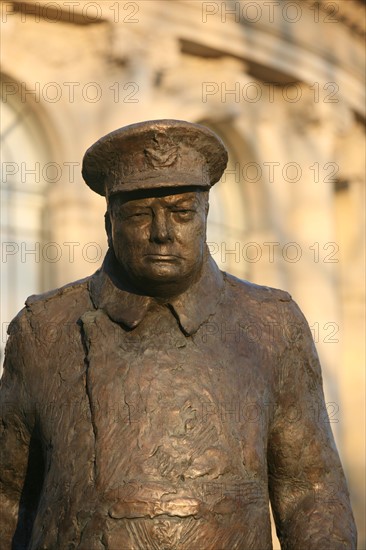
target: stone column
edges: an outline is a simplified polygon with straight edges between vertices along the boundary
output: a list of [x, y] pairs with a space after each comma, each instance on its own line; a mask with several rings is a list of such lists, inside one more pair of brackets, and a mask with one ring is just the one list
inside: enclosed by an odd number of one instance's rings
[[[339, 352], [342, 336], [340, 328], [339, 299], [337, 283], [339, 268], [340, 251], [336, 236], [334, 222], [333, 181], [337, 172], [337, 165], [335, 161], [335, 137], [340, 126], [349, 124], [349, 112], [337, 103], [336, 110], [333, 105], [320, 102], [315, 104], [308, 89], [299, 86], [300, 99], [295, 102], [285, 101], [279, 90], [273, 104], [260, 108], [251, 138], [263, 171], [263, 180], [267, 191], [269, 208], [267, 213], [275, 240], [279, 244], [274, 247], [275, 259], [286, 289], [290, 292], [305, 314], [313, 333], [322, 364], [326, 399], [333, 430], [339, 435], [339, 418], [340, 399], [338, 389]], [[245, 124], [242, 120], [242, 128], [245, 133]]]
[[[77, 183], [72, 184], [65, 182], [52, 188], [48, 196], [45, 222], [49, 227], [49, 238], [48, 253], [51, 260], [46, 262], [44, 266], [46, 271], [47, 287], [55, 288], [89, 275], [96, 271], [100, 266], [107, 248], [107, 239], [103, 227], [103, 217], [105, 210], [105, 200], [91, 192], [79, 176]], [[55, 270], [55, 260], [57, 266]]]

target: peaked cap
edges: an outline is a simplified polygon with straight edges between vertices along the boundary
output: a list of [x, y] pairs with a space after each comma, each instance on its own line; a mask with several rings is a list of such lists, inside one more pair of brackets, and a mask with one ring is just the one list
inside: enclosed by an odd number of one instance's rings
[[108, 197], [116, 193], [167, 187], [196, 186], [208, 189], [220, 179], [227, 165], [228, 155], [222, 140], [211, 130], [205, 126], [178, 120], [163, 119], [142, 122], [120, 128], [102, 137], [88, 149], [84, 155], [82, 173], [84, 180], [91, 189], [100, 195]]

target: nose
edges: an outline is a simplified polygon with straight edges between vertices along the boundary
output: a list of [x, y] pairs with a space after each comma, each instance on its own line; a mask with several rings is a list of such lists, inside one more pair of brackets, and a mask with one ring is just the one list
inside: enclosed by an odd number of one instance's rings
[[157, 243], [165, 243], [173, 240], [173, 229], [171, 223], [168, 212], [162, 209], [157, 209], [153, 215], [151, 226], [150, 235], [150, 241]]

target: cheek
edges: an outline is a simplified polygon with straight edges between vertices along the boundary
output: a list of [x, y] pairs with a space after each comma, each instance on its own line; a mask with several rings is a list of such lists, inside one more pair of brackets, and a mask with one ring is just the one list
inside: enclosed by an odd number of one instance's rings
[[112, 226], [112, 234], [114, 246], [122, 249], [123, 248], [127, 249], [135, 247], [145, 240], [146, 228], [142, 227], [133, 227], [129, 225], [117, 224]]
[[133, 248], [133, 242], [132, 237], [129, 232], [122, 228], [118, 226], [114, 226], [112, 229], [112, 237], [113, 247], [116, 255], [119, 260], [129, 260], [132, 254]]
[[185, 226], [181, 226], [180, 231], [180, 242], [191, 249], [193, 254], [205, 244], [206, 227], [204, 222], [200, 221], [197, 223], [192, 224], [188, 224]]
[[191, 236], [192, 236], [198, 239], [205, 239], [206, 231], [206, 221], [205, 216], [201, 218], [197, 219], [194, 224], [191, 225], [190, 232]]

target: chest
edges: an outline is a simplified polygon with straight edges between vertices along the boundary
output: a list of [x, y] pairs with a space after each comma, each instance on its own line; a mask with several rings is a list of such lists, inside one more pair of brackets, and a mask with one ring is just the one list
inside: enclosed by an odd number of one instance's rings
[[170, 311], [166, 308], [149, 314], [136, 329], [128, 332], [112, 321], [101, 311], [89, 313], [83, 317], [87, 357], [86, 382], [96, 442], [96, 460], [99, 465], [100, 483], [104, 486], [115, 483], [122, 470], [128, 479], [155, 478], [163, 479], [168, 483], [175, 483], [177, 479], [192, 480], [202, 477], [208, 482], [228, 472], [234, 477], [262, 477], [266, 467], [266, 447], [271, 394], [267, 371], [270, 367], [266, 362], [266, 354], [236, 329], [217, 336], [216, 325], [202, 326], [193, 337], [185, 336]]

